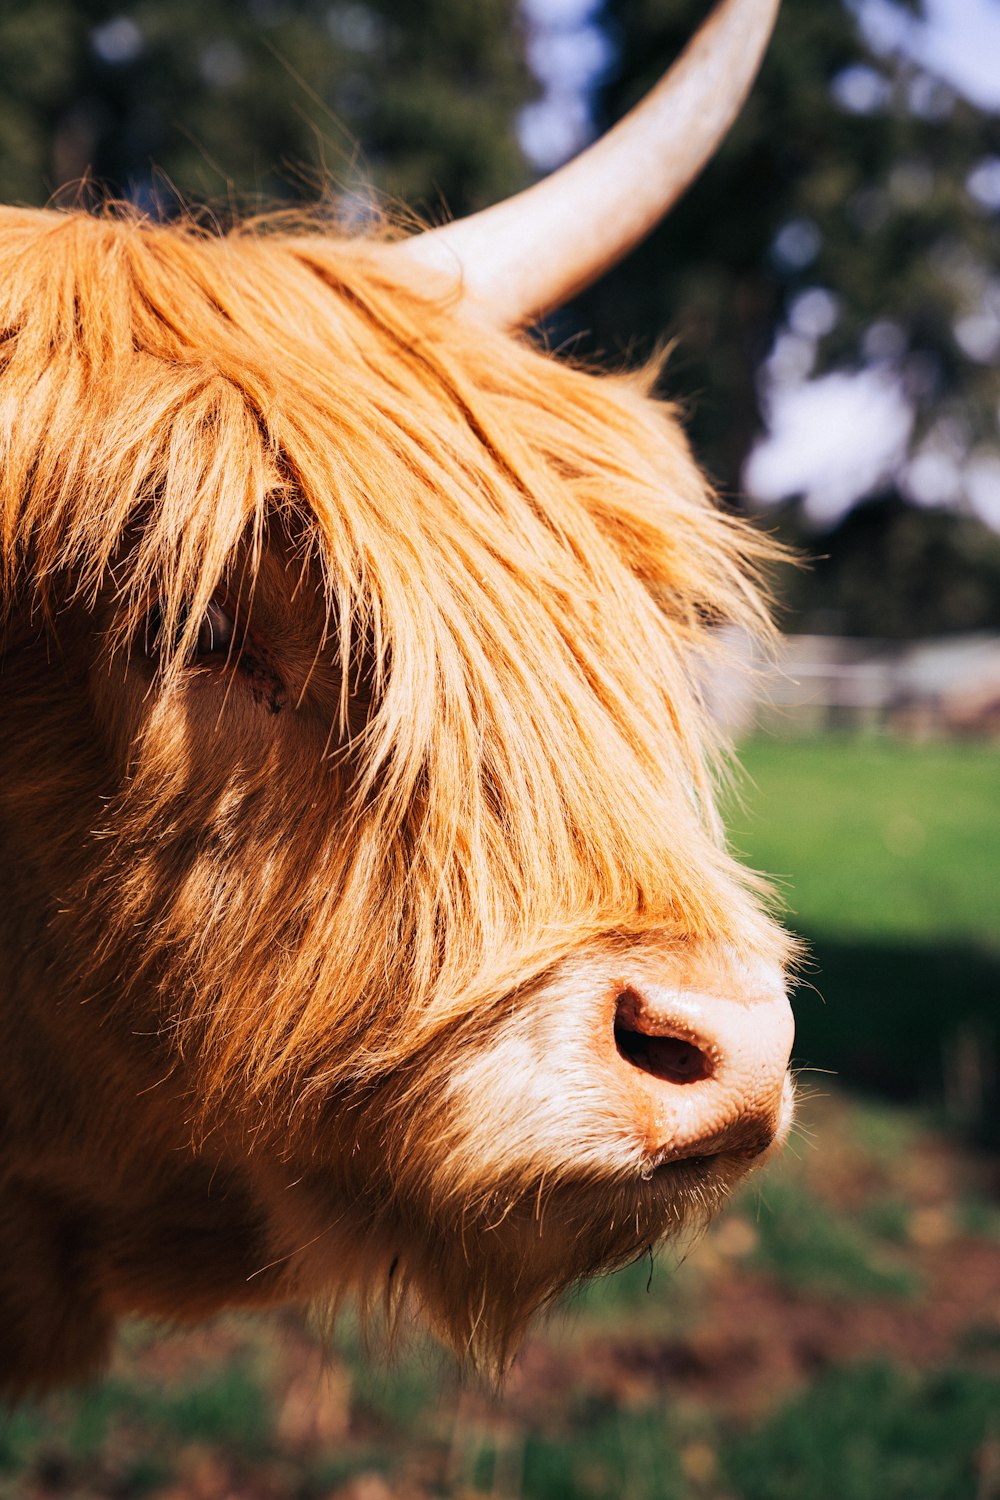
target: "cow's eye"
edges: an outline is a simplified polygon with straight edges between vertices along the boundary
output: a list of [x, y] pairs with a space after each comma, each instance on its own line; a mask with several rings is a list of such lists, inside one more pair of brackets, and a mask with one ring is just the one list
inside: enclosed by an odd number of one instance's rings
[[196, 646], [196, 655], [200, 657], [213, 654], [227, 654], [232, 646], [235, 627], [234, 619], [214, 600], [209, 605], [200, 623]]
[[[228, 655], [232, 647], [235, 633], [235, 620], [217, 601], [212, 600], [203, 614], [190, 658], [195, 661], [211, 656]], [[143, 648], [147, 657], [154, 660], [160, 657], [164, 648], [164, 622], [162, 608], [157, 604], [150, 611], [146, 620], [143, 642]], [[179, 633], [185, 628], [186, 618], [179, 623]]]

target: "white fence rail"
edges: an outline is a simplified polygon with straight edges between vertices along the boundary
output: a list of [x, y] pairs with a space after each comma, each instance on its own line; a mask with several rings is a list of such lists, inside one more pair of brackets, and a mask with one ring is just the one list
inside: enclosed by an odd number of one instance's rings
[[732, 735], [743, 735], [757, 729], [786, 734], [802, 734], [830, 729], [881, 730], [912, 738], [977, 736], [1000, 740], [1000, 635], [970, 635], [923, 641], [896, 643], [831, 636], [786, 636], [774, 661], [762, 660], [744, 638], [734, 638], [736, 662], [712, 670], [707, 693], [714, 710]]

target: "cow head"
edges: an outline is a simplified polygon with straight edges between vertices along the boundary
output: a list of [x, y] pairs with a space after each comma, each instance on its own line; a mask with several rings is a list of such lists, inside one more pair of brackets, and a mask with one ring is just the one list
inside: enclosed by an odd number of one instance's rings
[[484, 226], [472, 220], [402, 245], [251, 229], [220, 238], [134, 219], [7, 210], [0, 218], [0, 521], [5, 602], [0, 843], [11, 893], [0, 926], [10, 987], [0, 1102], [5, 1118], [0, 1256], [0, 1307], [15, 1348], [13, 1383], [57, 1379], [98, 1359], [114, 1318], [130, 1310], [191, 1317], [226, 1303], [337, 1296], [413, 1301], [461, 1352], [503, 1362], [531, 1312], [578, 1277], [626, 1262], [663, 1236], [698, 1225], [788, 1129], [790, 1020], [780, 975], [789, 945], [725, 846], [712, 801], [718, 744], [701, 692], [723, 622], [768, 629], [754, 578], [768, 544], [714, 507], [671, 411], [650, 399], [648, 375], [603, 378], [551, 359], [508, 327], [558, 298], [515, 230], [514, 256], [531, 285], [509, 306], [511, 274], [486, 286], [468, 252]]

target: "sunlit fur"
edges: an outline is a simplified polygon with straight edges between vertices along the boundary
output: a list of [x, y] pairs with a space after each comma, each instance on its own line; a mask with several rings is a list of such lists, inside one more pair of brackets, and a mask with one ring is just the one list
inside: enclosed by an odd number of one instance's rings
[[[217, 235], [120, 216], [0, 211], [0, 560], [4, 591], [0, 843], [4, 872], [0, 1184], [0, 1387], [49, 1384], [100, 1364], [115, 1317], [134, 1309], [181, 1318], [231, 1303], [339, 1295], [415, 1302], [461, 1352], [502, 1363], [533, 1310], [579, 1276], [623, 1261], [712, 1209], [746, 1164], [652, 1172], [602, 1100], [587, 1048], [594, 1008], [585, 972], [630, 947], [714, 945], [780, 962], [786, 946], [721, 839], [711, 793], [717, 744], [699, 690], [721, 623], [767, 632], [754, 575], [768, 544], [713, 505], [671, 410], [649, 397], [652, 375], [595, 376], [458, 311], [448, 288], [422, 284], [379, 243], [269, 224]], [[225, 661], [192, 658], [199, 622], [212, 598], [224, 599], [247, 633]]]

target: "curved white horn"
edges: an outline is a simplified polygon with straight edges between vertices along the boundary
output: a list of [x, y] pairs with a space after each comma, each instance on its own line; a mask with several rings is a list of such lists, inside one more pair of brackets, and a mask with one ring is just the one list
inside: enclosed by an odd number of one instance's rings
[[779, 0], [722, 0], [660, 83], [609, 132], [572, 161], [528, 189], [485, 210], [401, 242], [397, 250], [418, 264], [460, 277], [463, 293], [497, 323], [513, 328], [560, 305], [609, 269], [652, 230], [707, 162], [738, 113], [756, 75], [775, 21]]

